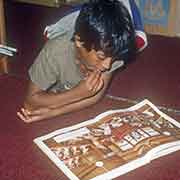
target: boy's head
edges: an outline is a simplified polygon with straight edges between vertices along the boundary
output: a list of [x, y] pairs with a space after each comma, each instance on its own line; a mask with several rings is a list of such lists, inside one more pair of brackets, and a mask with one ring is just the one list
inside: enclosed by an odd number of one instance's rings
[[89, 3], [85, 3], [82, 7], [79, 15], [76, 22], [74, 35], [75, 39], [79, 41], [83, 47], [88, 51], [95, 50], [96, 52], [100, 52], [103, 56], [107, 57], [111, 57], [112, 61], [119, 60], [123, 60], [125, 65], [129, 62], [130, 58], [134, 53], [136, 49], [135, 46], [135, 37], [134, 28], [132, 23], [131, 18], [127, 10], [122, 3], [117, 0], [90, 0]]

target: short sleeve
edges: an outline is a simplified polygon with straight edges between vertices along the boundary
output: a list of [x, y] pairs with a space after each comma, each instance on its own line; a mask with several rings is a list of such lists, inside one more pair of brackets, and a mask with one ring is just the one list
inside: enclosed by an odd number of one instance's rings
[[57, 81], [58, 71], [56, 63], [56, 61], [54, 60], [52, 43], [48, 43], [47, 41], [47, 43], [41, 51], [33, 64], [30, 68], [29, 71], [29, 75], [32, 82], [36, 84], [40, 89], [45, 90], [52, 87], [56, 82]]

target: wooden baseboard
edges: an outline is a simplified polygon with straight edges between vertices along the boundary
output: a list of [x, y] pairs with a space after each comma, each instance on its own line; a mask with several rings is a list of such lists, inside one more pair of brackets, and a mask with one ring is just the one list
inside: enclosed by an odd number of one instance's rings
[[37, 5], [41, 5], [51, 7], [59, 7], [60, 5], [63, 1], [64, 0], [13, 0], [17, 2], [28, 3]]
[[0, 74], [9, 73], [10, 71], [10, 62], [8, 61], [8, 57], [6, 56], [0, 56]]
[[66, 4], [66, 5], [77, 4], [81, 4], [88, 1], [89, 0], [13, 0], [16, 2], [28, 3], [32, 4], [45, 6], [52, 7], [59, 7]]

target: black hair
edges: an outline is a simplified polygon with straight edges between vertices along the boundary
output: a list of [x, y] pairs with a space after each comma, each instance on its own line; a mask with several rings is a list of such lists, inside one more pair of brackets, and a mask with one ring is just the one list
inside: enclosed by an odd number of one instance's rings
[[91, 0], [87, 3], [83, 4], [79, 15], [76, 21], [75, 27], [75, 31], [74, 35], [79, 35], [80, 39], [84, 44], [84, 46], [87, 50], [91, 50], [93, 48], [96, 50], [102, 50], [106, 55], [111, 57], [115, 60], [124, 60], [125, 64], [129, 62], [131, 58], [130, 57], [134, 54], [135, 50], [135, 36], [133, 24], [131, 20], [131, 16], [126, 8], [122, 3], [117, 0]]

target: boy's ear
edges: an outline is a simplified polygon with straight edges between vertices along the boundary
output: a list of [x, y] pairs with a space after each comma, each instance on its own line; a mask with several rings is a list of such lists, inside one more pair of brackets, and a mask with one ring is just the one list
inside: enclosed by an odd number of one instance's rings
[[75, 42], [74, 40], [76, 47], [80, 48], [81, 46], [82, 48], [81, 42], [75, 39]]
[[80, 37], [77, 35], [75, 35], [74, 38], [74, 40], [76, 47], [81, 48], [83, 46], [83, 42], [80, 41]]
[[82, 48], [84, 43], [80, 41], [75, 39], [75, 43], [76, 47], [81, 48]]

